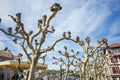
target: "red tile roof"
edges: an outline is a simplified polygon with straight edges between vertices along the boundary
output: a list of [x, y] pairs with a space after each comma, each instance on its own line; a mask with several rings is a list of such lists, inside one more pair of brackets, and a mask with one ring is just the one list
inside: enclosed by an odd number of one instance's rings
[[120, 43], [116, 43], [109, 46], [111, 48], [116, 48], [120, 47]]
[[11, 59], [15, 59], [17, 57], [11, 53], [7, 51], [0, 51], [0, 57], [3, 57]]

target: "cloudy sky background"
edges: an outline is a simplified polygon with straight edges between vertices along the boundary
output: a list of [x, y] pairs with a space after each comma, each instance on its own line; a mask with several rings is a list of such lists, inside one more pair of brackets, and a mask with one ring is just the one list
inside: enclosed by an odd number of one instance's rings
[[[22, 20], [25, 26], [25, 29], [29, 31], [32, 30], [37, 31], [37, 23], [38, 19], [43, 18], [41, 17], [45, 14], [49, 16], [51, 13], [49, 9], [49, 8], [52, 4], [56, 2], [61, 4], [62, 8], [62, 9], [56, 16], [52, 21], [51, 24], [52, 25], [55, 27], [56, 31], [54, 34], [51, 34], [47, 37], [48, 41], [44, 46], [47, 46], [52, 44], [55, 40], [60, 38], [61, 36], [62, 38], [62, 33], [66, 31], [71, 31], [72, 33], [72, 38], [75, 38], [76, 36], [80, 36], [81, 40], [83, 40], [88, 36], [92, 37], [91, 38], [92, 44], [95, 44], [97, 40], [101, 40], [102, 38], [106, 38], [108, 39], [108, 43], [111, 44], [115, 43], [120, 42], [120, 0], [0, 0], [0, 17], [2, 20], [2, 24], [1, 22], [0, 27], [2, 27], [5, 29], [7, 29], [7, 27], [15, 27], [15, 23], [8, 17], [8, 14], [13, 15], [14, 15], [18, 12], [21, 12], [22, 14]], [[15, 54], [22, 51], [22, 49], [17, 46], [19, 45], [11, 45], [13, 44], [11, 40], [11, 38], [0, 32], [0, 49], [4, 49], [5, 46], [8, 46], [11, 51]], [[46, 58], [49, 70], [50, 69], [55, 68], [59, 68], [56, 66], [51, 64], [53, 60], [52, 57], [54, 55], [58, 57], [60, 56], [56, 53], [58, 52], [50, 52], [47, 56]], [[63, 41], [61, 43], [57, 44], [56, 49], [56, 51], [63, 48], [61, 47], [64, 45], [70, 46], [68, 47], [73, 48], [73, 45], [76, 50], [78, 50], [79, 49], [75, 47], [79, 45], [77, 45], [71, 42]]]

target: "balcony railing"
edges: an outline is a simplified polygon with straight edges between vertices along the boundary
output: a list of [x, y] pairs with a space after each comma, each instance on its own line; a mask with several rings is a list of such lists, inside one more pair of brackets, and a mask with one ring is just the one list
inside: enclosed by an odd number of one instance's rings
[[110, 66], [108, 67], [113, 67], [120, 66], [120, 61], [115, 63], [110, 63]]
[[119, 72], [118, 74], [111, 74], [111, 76], [116, 77], [120, 77], [120, 76]]

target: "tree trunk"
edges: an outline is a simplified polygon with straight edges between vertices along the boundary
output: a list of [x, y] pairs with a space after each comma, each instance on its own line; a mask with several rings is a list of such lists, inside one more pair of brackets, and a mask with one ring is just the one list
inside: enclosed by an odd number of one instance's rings
[[82, 75], [82, 71], [80, 70], [79, 72], [80, 80], [83, 80]]
[[97, 74], [95, 68], [94, 71], [94, 79], [97, 80]]
[[37, 57], [34, 56], [32, 60], [31, 67], [30, 65], [30, 70], [28, 78], [28, 80], [35, 80], [35, 73], [36, 65], [38, 60]]
[[67, 80], [67, 78], [69, 70], [69, 64], [66, 64], [66, 72], [64, 80]]
[[86, 69], [85, 71], [86, 65], [86, 63], [84, 63], [83, 66], [83, 72], [82, 76], [83, 80], [86, 80], [86, 75], [85, 73]]
[[26, 73], [26, 77], [25, 80], [28, 80], [29, 73], [29, 69]]
[[96, 76], [95, 74], [94, 79], [97, 80], [97, 75]]

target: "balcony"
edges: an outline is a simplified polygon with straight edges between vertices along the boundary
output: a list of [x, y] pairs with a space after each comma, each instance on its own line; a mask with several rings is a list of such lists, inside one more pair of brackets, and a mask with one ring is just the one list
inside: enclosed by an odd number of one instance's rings
[[117, 66], [109, 66], [108, 69], [109, 67], [110, 75], [113, 77], [120, 77], [120, 68]]
[[120, 73], [116, 74], [111, 74], [112, 77], [120, 77]]
[[120, 56], [120, 52], [115, 52], [110, 54], [108, 55], [110, 56]]
[[118, 52], [112, 54], [115, 56], [120, 56], [120, 53], [116, 53]]
[[115, 63], [110, 63], [110, 66], [108, 67], [113, 67], [120, 66], [120, 61]]

